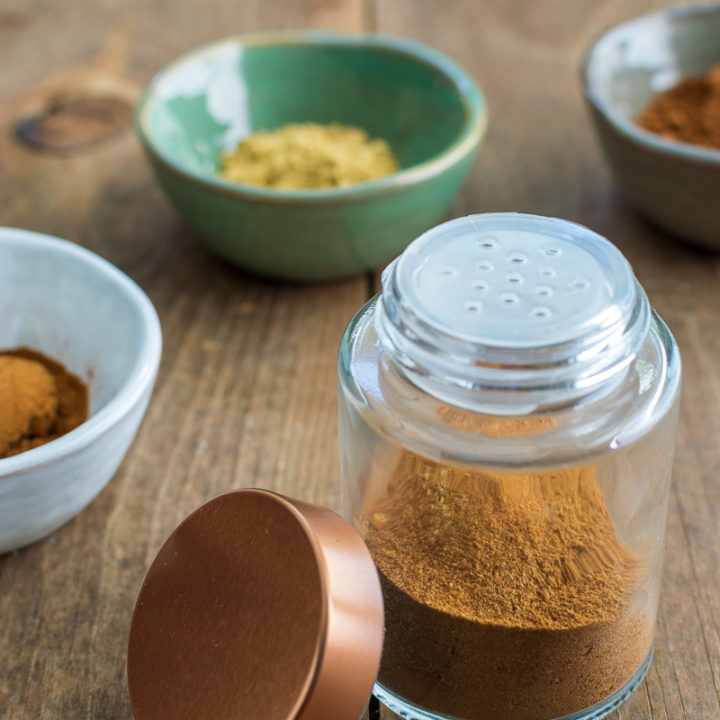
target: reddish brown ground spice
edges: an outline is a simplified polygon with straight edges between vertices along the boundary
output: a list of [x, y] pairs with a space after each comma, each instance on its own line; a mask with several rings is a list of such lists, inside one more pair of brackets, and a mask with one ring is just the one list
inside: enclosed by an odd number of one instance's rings
[[716, 65], [706, 76], [687, 78], [665, 92], [658, 94], [638, 116], [635, 121], [639, 127], [672, 140], [720, 149], [720, 65]]

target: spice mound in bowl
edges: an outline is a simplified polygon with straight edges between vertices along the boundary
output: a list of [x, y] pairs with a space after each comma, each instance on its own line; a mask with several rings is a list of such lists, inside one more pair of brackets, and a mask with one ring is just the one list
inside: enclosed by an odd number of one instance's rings
[[302, 189], [343, 187], [384, 177], [398, 171], [398, 163], [386, 141], [379, 139], [371, 139], [365, 131], [359, 128], [332, 124], [325, 126], [314, 123], [293, 123], [271, 132], [258, 130], [240, 143], [235, 150], [225, 153], [221, 157], [219, 175], [224, 179], [245, 184], [283, 189]]
[[10, 457], [51, 441], [78, 427], [88, 416], [88, 397], [86, 385], [81, 379], [70, 373], [59, 363], [44, 355], [27, 348], [0, 352], [0, 449], [0, 458]]
[[716, 67], [720, 57], [720, 5], [671, 7], [625, 22], [603, 33], [590, 48], [585, 58], [581, 73], [587, 104], [599, 139], [616, 181], [641, 214], [655, 224], [681, 238], [714, 249], [720, 249], [720, 150], [720, 81]]
[[445, 214], [471, 166], [487, 127], [485, 99], [469, 75], [449, 58], [412, 40], [379, 35], [349, 35], [309, 31], [288, 31], [232, 37], [193, 50], [159, 70], [145, 91], [136, 109], [136, 130], [157, 176], [175, 209], [212, 251], [240, 267], [266, 276], [295, 281], [321, 281], [349, 276], [384, 265]]
[[72, 243], [33, 232], [0, 227], [0, 333], [0, 553], [23, 547], [53, 532], [87, 506], [115, 474], [136, 433], [148, 403], [160, 359], [161, 335], [157, 315], [147, 296], [128, 277], [100, 257]]
[[653, 98], [649, 104], [634, 120], [639, 127], [671, 140], [703, 146], [720, 150], [720, 64], [716, 64], [708, 74], [687, 78]]

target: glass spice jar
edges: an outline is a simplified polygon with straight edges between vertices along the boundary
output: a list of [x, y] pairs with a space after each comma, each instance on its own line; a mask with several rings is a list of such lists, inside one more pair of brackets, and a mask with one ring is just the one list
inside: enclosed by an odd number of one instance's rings
[[341, 471], [344, 513], [362, 535], [381, 575], [387, 628], [380, 670], [374, 691], [388, 713], [418, 720], [535, 720], [600, 718], [616, 707], [636, 688], [649, 668], [657, 610], [680, 381], [680, 357], [673, 336], [652, 309], [628, 262], [611, 243], [582, 226], [556, 219], [506, 213], [468, 216], [440, 225], [421, 236], [384, 272], [382, 293], [363, 307], [349, 325], [339, 352]]

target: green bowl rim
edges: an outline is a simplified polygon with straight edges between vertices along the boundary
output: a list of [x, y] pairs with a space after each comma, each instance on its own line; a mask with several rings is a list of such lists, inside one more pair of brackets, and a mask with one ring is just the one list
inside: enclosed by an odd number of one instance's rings
[[[136, 133], [151, 158], [173, 173], [213, 191], [243, 199], [285, 203], [330, 203], [374, 196], [405, 186], [416, 184], [447, 169], [475, 150], [482, 140], [487, 128], [488, 115], [485, 97], [470, 75], [457, 63], [438, 51], [414, 40], [376, 33], [355, 34], [307, 30], [294, 31], [275, 31], [235, 35], [201, 45], [181, 55], [160, 69], [146, 87], [136, 105], [134, 115]], [[379, 179], [338, 188], [310, 190], [279, 190], [245, 185], [225, 180], [217, 176], [194, 171], [182, 165], [157, 147], [147, 127], [148, 113], [158, 84], [165, 74], [194, 57], [224, 44], [240, 44], [245, 46], [294, 45], [300, 44], [354, 46], [397, 52], [432, 67], [450, 80], [462, 102], [465, 113], [463, 126], [453, 142], [441, 152], [427, 160]]]
[[581, 62], [580, 69], [580, 77], [586, 99], [617, 132], [631, 142], [637, 143], [658, 154], [671, 155], [677, 158], [699, 164], [714, 165], [720, 164], [720, 150], [698, 145], [666, 139], [661, 136], [641, 128], [617, 114], [612, 106], [602, 101], [595, 92], [589, 77], [589, 67], [599, 43], [609, 36], [618, 32], [623, 28], [665, 15], [670, 23], [689, 16], [715, 14], [720, 13], [720, 4], [705, 4], [686, 6], [677, 5], [664, 8], [637, 16], [611, 26], [597, 34], [589, 46]]

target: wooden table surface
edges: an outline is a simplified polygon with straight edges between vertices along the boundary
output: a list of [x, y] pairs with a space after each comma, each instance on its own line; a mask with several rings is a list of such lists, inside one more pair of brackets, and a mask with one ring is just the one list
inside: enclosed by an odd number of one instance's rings
[[189, 510], [222, 491], [247, 486], [266, 487], [333, 507], [338, 506], [335, 359], [339, 338], [354, 312], [378, 287], [375, 275], [311, 287], [276, 284], [245, 275], [208, 255], [174, 214], [153, 179], [128, 121], [120, 112], [115, 132], [93, 144], [93, 122], [60, 128], [47, 141], [72, 145], [65, 154], [23, 146], [13, 134], [18, 120], [55, 109], [57, 121], [73, 96], [113, 96], [133, 102], [154, 71], [186, 49], [228, 34], [282, 27], [317, 27], [351, 31], [373, 30], [410, 36], [430, 44], [464, 64], [487, 94], [491, 130], [451, 214], [513, 210], [559, 216], [586, 224], [615, 242], [631, 261], [652, 302], [671, 327], [681, 347], [684, 364], [684, 390], [668, 525], [666, 563], [655, 659], [645, 683], [612, 719], [696, 720], [720, 718], [720, 523], [714, 518], [720, 505], [720, 258], [682, 245], [642, 222], [616, 190], [596, 144], [580, 96], [577, 65], [590, 39], [605, 26], [664, 4], [650, 0], [344, 0], [72, 0], [2, 0], [0, 16], [0, 223], [66, 237], [108, 258], [142, 285], [158, 309], [164, 332], [164, 354], [154, 395], [141, 431], [119, 472], [89, 508], [46, 540], [0, 558], [0, 719], [131, 720], [124, 665], [131, 611], [145, 570], [168, 533]]

